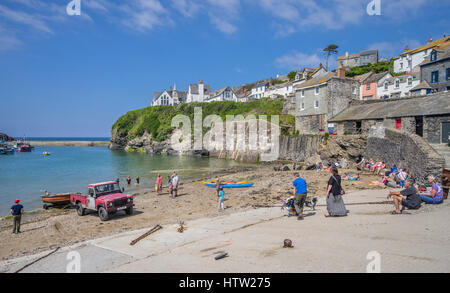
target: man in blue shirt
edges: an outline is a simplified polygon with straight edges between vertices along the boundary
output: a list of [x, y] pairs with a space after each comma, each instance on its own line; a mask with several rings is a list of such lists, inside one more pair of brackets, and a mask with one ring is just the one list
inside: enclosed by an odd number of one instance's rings
[[297, 213], [297, 220], [303, 220], [303, 210], [307, 195], [307, 191], [306, 180], [300, 177], [298, 173], [295, 173], [294, 175], [296, 179], [294, 180], [293, 185], [294, 187], [293, 194], [295, 197], [294, 202], [294, 206]]
[[15, 206], [14, 204], [11, 208], [11, 214], [13, 217], [13, 224], [14, 222], [13, 229], [13, 233], [17, 234], [20, 233], [20, 229], [21, 217], [24, 211], [24, 207], [18, 203], [20, 203], [20, 200], [16, 199], [15, 202]]

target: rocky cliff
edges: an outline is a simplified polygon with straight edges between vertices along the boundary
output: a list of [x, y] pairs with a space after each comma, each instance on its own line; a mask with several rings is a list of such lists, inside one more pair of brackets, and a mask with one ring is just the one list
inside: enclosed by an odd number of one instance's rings
[[0, 133], [0, 141], [12, 141], [15, 139], [3, 133]]

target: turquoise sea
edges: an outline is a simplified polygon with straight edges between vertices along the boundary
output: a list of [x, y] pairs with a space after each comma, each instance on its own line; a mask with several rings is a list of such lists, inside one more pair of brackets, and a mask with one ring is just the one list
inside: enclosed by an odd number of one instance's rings
[[[130, 175], [134, 180], [137, 176], [141, 177], [140, 187], [153, 187], [157, 174], [161, 173], [166, 181], [168, 176], [173, 170], [177, 171], [180, 177], [180, 181], [195, 178], [201, 176], [209, 176], [212, 172], [235, 166], [242, 166], [242, 163], [213, 158], [205, 158], [182, 156], [153, 155], [134, 153], [127, 153], [123, 151], [112, 151], [105, 147], [36, 147], [32, 153], [21, 153], [17, 152], [13, 155], [0, 155], [0, 216], [7, 215], [16, 198], [20, 198], [27, 211], [35, 210], [42, 207], [41, 196], [46, 190], [52, 193], [80, 192], [85, 193], [87, 184], [112, 180], [120, 178], [121, 185], [127, 189], [126, 178]], [[44, 156], [42, 152], [50, 152], [51, 156]], [[134, 181], [130, 188], [137, 188]]]

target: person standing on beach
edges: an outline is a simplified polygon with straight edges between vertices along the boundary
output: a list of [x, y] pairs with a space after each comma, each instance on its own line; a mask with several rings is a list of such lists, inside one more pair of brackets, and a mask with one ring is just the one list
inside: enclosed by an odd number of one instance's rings
[[224, 209], [224, 190], [221, 186], [219, 192], [219, 200], [218, 207], [219, 211], [223, 211]]
[[174, 171], [173, 173], [174, 177], [172, 178], [172, 182], [174, 194], [174, 198], [176, 198], [178, 195], [179, 177]]
[[128, 176], [127, 181], [128, 185], [132, 184], [131, 183], [131, 178], [132, 177]]
[[331, 170], [332, 175], [328, 181], [327, 196], [326, 203], [327, 201], [327, 209], [328, 213], [324, 217], [332, 217], [347, 216], [348, 211], [345, 206], [342, 196], [345, 193], [341, 186], [341, 178], [338, 173], [338, 169], [334, 166]]
[[303, 220], [303, 210], [307, 195], [307, 191], [306, 180], [300, 177], [299, 173], [294, 173], [295, 179], [293, 183], [293, 194], [295, 198], [294, 201], [294, 205], [297, 215], [297, 220]]
[[221, 182], [219, 178], [217, 178], [216, 185], [216, 193], [219, 198], [219, 195], [221, 187]]
[[13, 217], [13, 233], [16, 234], [21, 233], [20, 229], [21, 219], [22, 216], [24, 212], [24, 208], [21, 204], [20, 206], [20, 200], [18, 199], [15, 200], [15, 206], [14, 204], [11, 208], [11, 214]]
[[156, 190], [158, 194], [159, 195], [162, 191], [162, 183], [163, 179], [161, 175], [159, 173], [156, 181]]
[[136, 178], [136, 184], [139, 185], [140, 183], [140, 178], [138, 175]]

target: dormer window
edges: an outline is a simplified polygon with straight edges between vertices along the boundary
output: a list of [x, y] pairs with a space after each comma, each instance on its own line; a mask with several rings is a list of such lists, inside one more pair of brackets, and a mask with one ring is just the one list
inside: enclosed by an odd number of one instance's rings
[[432, 62], [437, 60], [437, 53], [438, 52], [434, 51], [430, 54], [430, 61]]
[[371, 88], [371, 86], [369, 82], [366, 86], [366, 90], [370, 90]]

